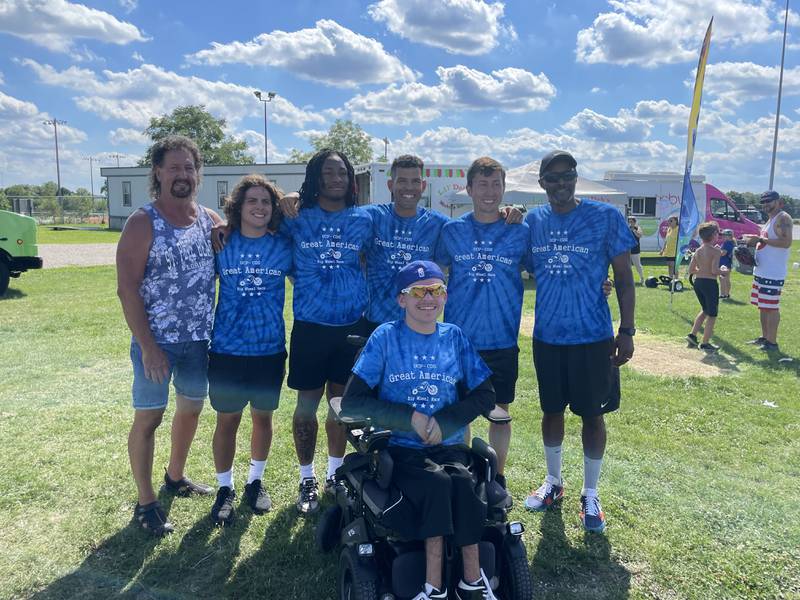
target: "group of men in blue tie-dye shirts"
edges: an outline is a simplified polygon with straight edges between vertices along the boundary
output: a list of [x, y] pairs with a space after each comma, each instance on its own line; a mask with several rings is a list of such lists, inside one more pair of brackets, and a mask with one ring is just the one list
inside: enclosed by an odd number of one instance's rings
[[[541, 407], [547, 477], [523, 502], [527, 510], [545, 510], [562, 498], [561, 455], [566, 406], [583, 419], [584, 483], [581, 495], [581, 519], [587, 530], [602, 531], [606, 521], [596, 493], [606, 438], [603, 415], [619, 407], [619, 366], [632, 357], [634, 291], [628, 251], [636, 244], [620, 212], [612, 206], [576, 198], [577, 162], [568, 152], [554, 151], [542, 158], [539, 183], [547, 193], [548, 203], [531, 211], [522, 223], [519, 211], [501, 211], [506, 174], [499, 162], [487, 157], [474, 160], [466, 176], [474, 211], [454, 220], [418, 205], [425, 188], [422, 160], [409, 154], [396, 158], [391, 167], [392, 204], [358, 207], [353, 167], [341, 152], [321, 151], [310, 160], [299, 194], [285, 196], [262, 176], [248, 176], [239, 183], [225, 207], [228, 224], [213, 229], [224, 241], [215, 259], [220, 292], [211, 343], [208, 377], [212, 405], [219, 413], [213, 448], [219, 488], [212, 512], [215, 522], [232, 522], [235, 493], [232, 470], [236, 431], [244, 408], [252, 404], [251, 470], [244, 493], [255, 511], [269, 510], [271, 503], [262, 482], [272, 432], [271, 415], [277, 405], [286, 359], [283, 314], [285, 276], [292, 277], [294, 322], [290, 339], [288, 385], [299, 392], [293, 419], [293, 435], [300, 467], [297, 507], [301, 513], [315, 512], [319, 507], [318, 484], [313, 465], [318, 426], [316, 412], [323, 394], [340, 397], [351, 374], [362, 399], [370, 389], [376, 401], [399, 405], [387, 424], [398, 430], [392, 447], [409, 449], [451, 448], [464, 442], [462, 427], [496, 405], [506, 411], [514, 400], [518, 369], [518, 341], [524, 289], [522, 271], [527, 270], [537, 283], [533, 351]], [[328, 453], [327, 490], [345, 454], [345, 437], [330, 412], [326, 424]], [[499, 457], [499, 481], [503, 486], [511, 435], [509, 422], [490, 422], [489, 438]], [[612, 266], [620, 309], [620, 327], [615, 335], [603, 285]], [[357, 350], [346, 342], [348, 334], [373, 334], [354, 369]], [[463, 598], [479, 583], [473, 572], [465, 575]], [[434, 577], [426, 597], [441, 597]], [[472, 408], [452, 408], [473, 394]], [[414, 315], [429, 320], [433, 321], [415, 329]], [[190, 493], [205, 491], [184, 477]], [[447, 325], [435, 324], [442, 308]], [[342, 406], [353, 406], [350, 388]], [[450, 269], [446, 279], [437, 265]]]

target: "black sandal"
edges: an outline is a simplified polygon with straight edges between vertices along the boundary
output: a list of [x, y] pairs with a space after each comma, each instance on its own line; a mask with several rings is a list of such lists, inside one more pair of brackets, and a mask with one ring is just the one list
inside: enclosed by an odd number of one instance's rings
[[136, 504], [134, 515], [135, 519], [142, 529], [149, 532], [158, 537], [161, 537], [174, 531], [173, 525], [169, 522], [163, 509], [158, 501], [154, 501], [145, 505]]

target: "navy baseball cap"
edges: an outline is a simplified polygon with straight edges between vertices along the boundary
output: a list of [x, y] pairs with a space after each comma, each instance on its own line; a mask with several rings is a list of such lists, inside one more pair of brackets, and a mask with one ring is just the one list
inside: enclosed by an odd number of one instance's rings
[[572, 168], [577, 168], [577, 162], [573, 156], [568, 152], [560, 150], [553, 150], [542, 158], [540, 163], [539, 174], [540, 177], [546, 172], [551, 163], [557, 160], [564, 160], [568, 162]]
[[417, 260], [409, 263], [397, 272], [395, 279], [396, 294], [400, 294], [405, 289], [419, 281], [435, 278], [445, 281], [444, 273], [436, 263], [429, 261]]
[[775, 190], [769, 190], [762, 193], [760, 197], [760, 203], [765, 204], [763, 203], [768, 203], [780, 199], [780, 195]]

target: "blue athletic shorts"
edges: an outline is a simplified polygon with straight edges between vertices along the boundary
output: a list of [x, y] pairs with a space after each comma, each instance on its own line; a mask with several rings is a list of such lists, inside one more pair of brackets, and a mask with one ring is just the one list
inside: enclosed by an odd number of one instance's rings
[[168, 358], [170, 366], [168, 376], [164, 382], [160, 384], [147, 378], [144, 371], [141, 348], [136, 340], [132, 338], [130, 353], [134, 374], [132, 389], [133, 408], [145, 410], [152, 409], [162, 409], [167, 406], [169, 395], [169, 382], [172, 381], [176, 393], [190, 400], [203, 402], [208, 393], [208, 340], [186, 342], [170, 344], [159, 344], [160, 348], [164, 351]]

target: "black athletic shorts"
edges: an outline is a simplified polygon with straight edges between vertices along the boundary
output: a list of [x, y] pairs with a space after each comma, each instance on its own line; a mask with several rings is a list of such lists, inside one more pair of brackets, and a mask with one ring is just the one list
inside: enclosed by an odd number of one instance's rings
[[362, 320], [350, 325], [338, 326], [324, 325], [301, 321], [294, 321], [291, 333], [290, 345], [288, 387], [297, 390], [313, 390], [324, 386], [327, 381], [343, 385], [347, 382], [359, 348], [347, 342], [347, 335], [364, 335], [366, 321]]
[[476, 493], [474, 480], [468, 469], [470, 455], [464, 446], [437, 446], [429, 448], [415, 449], [393, 446], [388, 449], [393, 460], [392, 485], [398, 492], [398, 502], [390, 510], [386, 510], [380, 522], [406, 540], [419, 540], [440, 536], [452, 536], [455, 547], [461, 547], [478, 543], [482, 539], [488, 506]]
[[208, 374], [210, 403], [216, 411], [226, 413], [241, 412], [249, 402], [254, 409], [269, 411], [277, 409], [285, 371], [286, 352], [282, 351], [276, 354], [263, 356], [239, 356], [209, 352]]
[[516, 384], [518, 377], [518, 362], [519, 348], [515, 346], [510, 348], [478, 351], [480, 356], [492, 372], [490, 379], [495, 391], [497, 404], [510, 404], [514, 402]]
[[620, 381], [619, 368], [612, 365], [613, 337], [599, 342], [574, 345], [552, 345], [533, 339], [533, 357], [539, 388], [540, 405], [544, 413], [551, 414], [563, 412], [568, 405], [572, 412], [580, 416], [589, 417], [600, 415], [617, 410], [620, 403]]
[[710, 317], [717, 317], [719, 304], [719, 287], [716, 279], [704, 278], [699, 278], [695, 277], [693, 284], [694, 290], [702, 309], [703, 313]]

